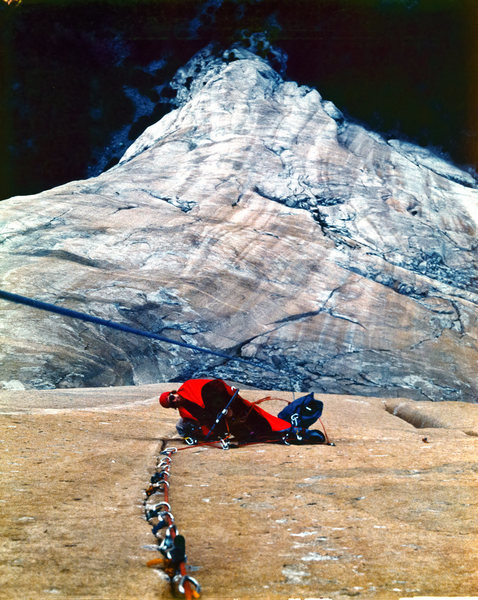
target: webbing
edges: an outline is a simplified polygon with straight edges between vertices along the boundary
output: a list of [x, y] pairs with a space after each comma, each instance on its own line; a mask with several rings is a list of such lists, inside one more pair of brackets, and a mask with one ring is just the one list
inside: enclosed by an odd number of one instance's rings
[[220, 351], [213, 350], [189, 343], [179, 341], [151, 332], [139, 329], [120, 323], [102, 318], [82, 312], [45, 302], [21, 295], [8, 292], [4, 290], [0, 290], [0, 298], [4, 300], [33, 307], [38, 309], [95, 324], [104, 326], [128, 333], [152, 339], [190, 349], [196, 351], [220, 357], [227, 360], [245, 363], [252, 367], [259, 368], [270, 371], [279, 372], [276, 368], [258, 361], [230, 355]]

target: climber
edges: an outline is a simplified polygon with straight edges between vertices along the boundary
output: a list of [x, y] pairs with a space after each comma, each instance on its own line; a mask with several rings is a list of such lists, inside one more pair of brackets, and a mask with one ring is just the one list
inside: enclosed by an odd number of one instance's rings
[[[178, 433], [191, 443], [195, 443], [200, 439], [214, 439], [223, 438], [230, 434], [239, 441], [263, 440], [290, 443], [304, 442], [309, 443], [323, 443], [325, 439], [321, 431], [310, 431], [300, 423], [289, 418], [289, 414], [284, 408], [285, 419], [272, 415], [253, 403], [246, 400], [239, 395], [237, 390], [220, 379], [191, 379], [183, 383], [178, 390], [162, 393], [158, 401], [165, 408], [178, 408], [181, 418], [176, 426]], [[319, 403], [321, 413], [323, 403]], [[286, 408], [292, 407], [294, 402]]]

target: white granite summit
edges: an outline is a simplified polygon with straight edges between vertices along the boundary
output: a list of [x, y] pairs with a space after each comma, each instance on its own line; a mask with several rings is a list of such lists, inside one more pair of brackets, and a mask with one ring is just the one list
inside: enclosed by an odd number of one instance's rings
[[3, 387], [74, 387], [149, 383], [212, 374], [263, 388], [308, 389], [324, 392], [477, 402], [478, 393], [478, 283], [477, 250], [478, 192], [473, 177], [425, 149], [383, 137], [345, 119], [338, 109], [315, 90], [282, 79], [264, 61], [251, 54], [230, 51], [220, 58], [197, 57], [175, 77], [182, 105], [147, 130], [128, 150], [119, 164], [96, 178], [72, 182], [34, 196], [12, 198], [0, 204], [0, 288], [236, 355], [260, 359], [279, 370], [268, 372], [162, 344], [0, 301], [0, 381]]

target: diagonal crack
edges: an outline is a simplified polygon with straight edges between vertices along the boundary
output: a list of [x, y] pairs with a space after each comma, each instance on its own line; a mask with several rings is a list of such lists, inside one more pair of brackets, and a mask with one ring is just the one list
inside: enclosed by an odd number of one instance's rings
[[291, 322], [298, 321], [311, 318], [323, 313], [327, 314], [334, 318], [345, 320], [366, 329], [359, 321], [346, 316], [334, 312], [332, 308], [325, 308], [335, 293], [340, 290], [342, 286], [338, 286], [331, 290], [329, 294], [319, 309], [294, 314], [275, 321], [271, 323], [279, 326], [265, 333], [269, 333]]
[[325, 311], [325, 312], [334, 318], [341, 319], [347, 321], [360, 327], [364, 329], [366, 329], [367, 328], [358, 321], [349, 317], [335, 313], [330, 310]]

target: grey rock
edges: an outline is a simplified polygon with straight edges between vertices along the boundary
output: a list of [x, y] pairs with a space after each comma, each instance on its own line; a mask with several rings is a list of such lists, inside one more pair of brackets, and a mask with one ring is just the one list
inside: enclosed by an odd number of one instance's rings
[[0, 379], [5, 387], [20, 384], [38, 388], [136, 384], [207, 375], [219, 376], [267, 389], [276, 388], [477, 402], [478, 281], [477, 254], [478, 191], [473, 177], [425, 149], [388, 139], [346, 120], [337, 108], [314, 90], [283, 79], [258, 57], [244, 51], [215, 60], [203, 53], [178, 73], [175, 82], [181, 100], [178, 108], [147, 129], [127, 151], [118, 165], [98, 177], [70, 183], [34, 196], [13, 198], [1, 203], [1, 288], [151, 331], [176, 339], [271, 365], [270, 371], [164, 344], [11, 304], [0, 302]]

